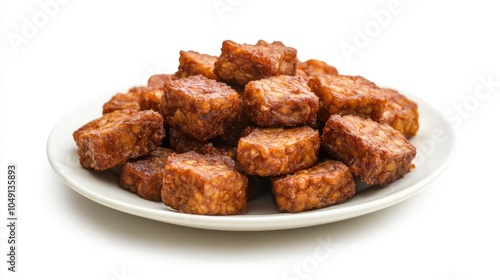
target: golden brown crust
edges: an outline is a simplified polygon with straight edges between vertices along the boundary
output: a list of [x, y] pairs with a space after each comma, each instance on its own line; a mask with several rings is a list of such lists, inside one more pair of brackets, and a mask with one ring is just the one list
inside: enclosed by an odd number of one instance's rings
[[320, 110], [319, 108], [318, 116], [322, 122], [326, 122], [331, 115], [336, 114], [344, 115], [349, 114], [357, 115], [370, 118], [376, 121], [382, 118], [387, 101], [385, 96], [377, 86], [373, 83], [360, 76], [330, 75], [315, 75], [310, 77], [308, 83], [310, 88], [319, 98]]
[[388, 124], [403, 134], [406, 138], [410, 138], [416, 135], [419, 127], [419, 119], [418, 107], [416, 103], [405, 96], [401, 94], [395, 90], [391, 89], [382, 89], [387, 98], [387, 106], [385, 110], [382, 118], [380, 122]]
[[163, 173], [165, 168], [166, 160], [173, 152], [171, 149], [160, 147], [155, 148], [149, 155], [129, 161], [122, 167], [119, 180], [119, 186], [124, 189], [138, 194], [141, 197], [148, 200], [157, 201], [161, 201], [161, 190], [163, 177]]
[[367, 184], [384, 186], [398, 179], [406, 174], [410, 170], [412, 161], [416, 154], [416, 148], [399, 132], [386, 124], [381, 124], [365, 118], [351, 115], [342, 116], [338, 115], [332, 115], [326, 123], [321, 136], [322, 147], [334, 157], [339, 159], [350, 167], [351, 171]]
[[168, 125], [198, 140], [203, 142], [220, 135], [224, 134], [225, 130], [237, 119], [240, 108], [240, 103], [239, 96], [232, 88], [225, 84], [205, 77], [201, 75], [197, 75], [177, 80], [166, 82], [164, 92], [160, 106], [160, 111]]
[[307, 168], [311, 166], [317, 161], [320, 142], [318, 131], [308, 127], [299, 127], [295, 128], [255, 128], [249, 134], [244, 137], [240, 138], [237, 149], [237, 160], [247, 174], [263, 176], [277, 176], [295, 172], [301, 169]]
[[216, 61], [218, 56], [214, 56], [206, 54], [202, 54], [198, 52], [194, 51], [180, 51], [179, 63], [178, 70], [175, 74], [176, 79], [184, 78], [195, 75], [202, 75], [210, 79], [218, 80], [218, 78], [213, 72], [215, 60]]
[[153, 110], [159, 112], [160, 108], [161, 99], [163, 95], [163, 89], [153, 89], [149, 91], [147, 91], [142, 93], [140, 101], [140, 106], [141, 110]]
[[119, 121], [133, 114], [138, 111], [134, 110], [125, 109], [121, 110], [114, 111], [110, 113], [104, 114], [100, 117], [89, 122], [85, 124], [75, 131], [73, 133], [73, 139], [78, 146], [80, 135], [89, 131], [95, 130], [105, 126]]
[[173, 74], [155, 74], [151, 76], [150, 76], [147, 83], [148, 87], [152, 88], [153, 89], [159, 89], [163, 90], [164, 84], [167, 81], [173, 80], [174, 76]]
[[309, 60], [302, 62], [298, 62], [296, 71], [296, 75], [304, 76], [305, 77], [314, 75], [318, 74], [337, 75], [338, 75], [338, 71], [335, 67], [330, 65], [323, 61], [315, 59], [309, 59]]
[[214, 73], [223, 80], [229, 83], [235, 83], [241, 85], [245, 85], [250, 81], [280, 75], [295, 75], [297, 60], [296, 56], [298, 52], [293, 48], [287, 47], [280, 42], [267, 43], [261, 39], [256, 45], [244, 44], [239, 44], [227, 39], [222, 45], [221, 54], [214, 65]]
[[141, 110], [149, 110], [151, 109], [157, 111], [159, 110], [159, 104], [161, 100], [163, 93], [163, 88], [159, 89], [151, 86], [143, 86], [139, 87], [134, 87], [130, 89], [128, 93], [119, 93], [112, 96], [110, 100], [106, 102], [103, 106], [103, 115], [114, 111], [127, 109], [132, 110], [140, 111]]
[[318, 98], [309, 88], [306, 81], [301, 76], [295, 76], [282, 75], [250, 82], [245, 86], [245, 90], [243, 96], [243, 111], [250, 120], [256, 124], [263, 127], [278, 127], [282, 126], [289, 127], [315, 124], [319, 104]]
[[352, 173], [346, 165], [338, 161], [332, 160], [328, 160], [315, 165], [308, 169], [301, 170], [292, 174], [272, 178], [272, 188], [275, 204], [279, 211], [284, 212], [300, 212], [312, 209], [317, 209], [336, 204], [340, 204], [355, 194], [355, 184]]
[[127, 109], [131, 110], [135, 110], [137, 111], [141, 110], [140, 103], [140, 99], [143, 92], [137, 91], [130, 91], [126, 93], [118, 93], [110, 98], [111, 99], [104, 104], [102, 114], [106, 114], [114, 111]]
[[146, 155], [158, 146], [160, 146], [165, 135], [163, 124], [163, 120], [160, 114], [151, 110], [122, 112], [126, 110], [121, 110], [109, 113], [113, 115], [105, 115], [100, 119], [92, 121], [75, 132], [74, 135], [78, 148], [78, 153], [81, 165], [88, 169], [99, 171], [123, 165], [130, 159]]
[[193, 152], [189, 152], [181, 154], [173, 154], [167, 160], [165, 167], [161, 196], [164, 204], [172, 208], [184, 213], [211, 215], [228, 215], [241, 214], [246, 211], [247, 192], [248, 180], [246, 176], [236, 170], [235, 163], [231, 158], [223, 156], [211, 155], [203, 155]]

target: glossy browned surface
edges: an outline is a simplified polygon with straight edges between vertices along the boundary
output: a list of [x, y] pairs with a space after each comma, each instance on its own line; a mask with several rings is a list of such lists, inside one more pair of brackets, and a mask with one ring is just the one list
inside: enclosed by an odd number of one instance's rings
[[232, 88], [225, 84], [205, 77], [201, 75], [197, 75], [177, 80], [166, 82], [164, 92], [160, 106], [160, 111], [168, 125], [200, 141], [206, 141], [217, 136], [224, 134], [225, 130], [238, 118], [240, 104], [239, 95]]
[[152, 110], [140, 111], [130, 111], [120, 110], [109, 113], [113, 115], [104, 115], [101, 119], [95, 120], [78, 130], [74, 135], [78, 148], [78, 153], [81, 165], [88, 169], [99, 171], [123, 165], [130, 159], [149, 154], [153, 150], [158, 146], [160, 146], [165, 135], [163, 124], [163, 119], [160, 114]]
[[315, 165], [308, 169], [301, 170], [292, 174], [272, 178], [272, 188], [275, 204], [280, 212], [301, 212], [306, 210], [322, 208], [328, 206], [341, 203], [351, 197], [355, 194], [355, 184], [352, 173], [346, 165], [338, 161], [332, 160], [328, 160]]
[[235, 163], [231, 158], [225, 156], [211, 155], [203, 155], [193, 152], [187, 152], [187, 153], [171, 155], [167, 160], [163, 181], [163, 185], [161, 195], [163, 203], [172, 208], [184, 213], [211, 215], [231, 215], [244, 213], [246, 209], [248, 178], [244, 175], [236, 170]]
[[295, 75], [297, 60], [297, 51], [293, 48], [287, 47], [280, 42], [267, 43], [261, 39], [256, 45], [244, 44], [239, 44], [230, 40], [225, 40], [222, 45], [221, 54], [215, 63], [214, 68], [214, 73], [224, 81], [241, 85], [246, 85], [249, 81], [280, 75]]
[[237, 149], [237, 160], [247, 174], [265, 176], [278, 176], [294, 172], [311, 166], [317, 161], [320, 144], [319, 132], [309, 127], [298, 127], [296, 128], [255, 128], [249, 134], [244, 137], [240, 138]]
[[193, 51], [180, 51], [179, 63], [178, 70], [175, 74], [176, 79], [184, 78], [195, 75], [202, 75], [210, 79], [218, 80], [218, 78], [213, 72], [215, 60], [216, 61], [218, 56], [214, 56]]
[[309, 60], [302, 62], [298, 62], [296, 71], [296, 75], [305, 76], [311, 76], [316, 74], [320, 74], [337, 75], [338, 71], [335, 67], [330, 65], [323, 61], [315, 59], [309, 59]]
[[148, 200], [157, 201], [161, 201], [161, 190], [164, 170], [167, 158], [174, 152], [171, 149], [158, 147], [149, 154], [149, 155], [132, 160], [129, 161], [123, 165], [120, 175], [119, 182], [120, 187], [129, 191], [136, 193], [141, 197]]
[[164, 83], [173, 79], [173, 74], [155, 74], [151, 76], [150, 76], [147, 83], [148, 86], [154, 89], [163, 89]]
[[398, 179], [406, 174], [410, 170], [412, 161], [416, 154], [416, 148], [399, 132], [386, 124], [381, 124], [365, 118], [351, 115], [342, 116], [338, 115], [332, 115], [325, 125], [321, 137], [322, 147], [334, 157], [339, 159], [350, 167], [351, 171], [367, 184], [384, 186]]
[[315, 75], [310, 77], [308, 83], [311, 89], [319, 98], [320, 107], [318, 116], [322, 122], [326, 122], [331, 115], [336, 114], [346, 115], [351, 114], [363, 116], [377, 121], [382, 117], [387, 101], [385, 96], [375, 84], [359, 76], [329, 75]]
[[245, 90], [243, 96], [243, 110], [245, 114], [251, 121], [260, 126], [265, 127], [278, 127], [282, 126], [287, 127], [310, 125], [315, 123], [319, 104], [318, 98], [309, 88], [304, 78], [297, 76], [282, 75], [250, 82], [245, 86]]
[[410, 138], [416, 135], [419, 127], [419, 119], [418, 107], [416, 103], [409, 99], [405, 96], [394, 90], [390, 89], [382, 89], [387, 98], [387, 106], [384, 112], [383, 116], [381, 120], [382, 123], [387, 123], [395, 129], [402, 133], [405, 137]]

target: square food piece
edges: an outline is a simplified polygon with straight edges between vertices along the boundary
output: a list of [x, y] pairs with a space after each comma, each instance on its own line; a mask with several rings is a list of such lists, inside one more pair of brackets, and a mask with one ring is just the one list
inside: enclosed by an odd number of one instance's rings
[[179, 63], [178, 70], [175, 74], [175, 77], [178, 79], [196, 75], [202, 75], [210, 79], [218, 80], [218, 77], [213, 73], [214, 65], [215, 61], [217, 60], [217, 56], [207, 55], [209, 54], [203, 54], [193, 51], [180, 51]]
[[385, 110], [382, 119], [379, 121], [382, 123], [387, 123], [395, 129], [402, 133], [406, 138], [410, 138], [416, 135], [419, 127], [419, 123], [418, 118], [419, 118], [418, 107], [416, 103], [405, 96], [401, 94], [395, 90], [389, 89], [384, 88], [383, 91], [387, 98], [387, 106]]
[[224, 134], [226, 128], [232, 125], [238, 116], [240, 108], [240, 103], [239, 96], [236, 91], [224, 83], [209, 79], [201, 75], [197, 75], [177, 80], [166, 82], [160, 106], [160, 111], [168, 125], [200, 141], [206, 141], [217, 136]]
[[288, 127], [310, 125], [316, 123], [316, 115], [319, 105], [318, 98], [309, 88], [304, 78], [297, 76], [282, 75], [250, 82], [246, 85], [242, 100], [243, 102], [243, 111], [251, 121], [260, 126], [265, 127], [278, 127], [283, 126]]
[[229, 40], [225, 40], [222, 45], [221, 54], [215, 63], [214, 68], [214, 73], [224, 81], [241, 85], [246, 85], [249, 81], [261, 79], [279, 75], [295, 75], [297, 60], [297, 53], [296, 49], [290, 47], [286, 47], [282, 42], [274, 42], [270, 44], [260, 39], [256, 45], [244, 44], [239, 44]]
[[330, 65], [323, 61], [315, 59], [309, 59], [309, 60], [302, 62], [298, 62], [296, 71], [296, 75], [305, 76], [305, 77], [314, 75], [318, 74], [337, 75], [338, 75], [338, 70], [334, 67]]
[[152, 110], [141, 111], [119, 110], [104, 115], [100, 118], [92, 121], [74, 132], [73, 136], [78, 147], [78, 153], [81, 165], [85, 168], [92, 170], [100, 171], [123, 165], [130, 159], [146, 155], [162, 144], [162, 140], [165, 136], [162, 116], [158, 113]]
[[332, 160], [328, 160], [315, 165], [308, 169], [301, 170], [295, 173], [283, 176], [272, 178], [272, 190], [275, 204], [279, 211], [284, 212], [300, 212], [312, 209], [317, 209], [336, 204], [340, 204], [355, 194], [355, 189], [356, 185], [351, 172], [347, 166], [339, 161]]
[[381, 124], [366, 118], [350, 115], [343, 116], [337, 115], [332, 115], [325, 125], [321, 137], [322, 146], [329, 154], [345, 163], [355, 175], [359, 176], [362, 181], [368, 184], [384, 186], [400, 178], [410, 171], [412, 165], [412, 161], [416, 155], [416, 148], [399, 132], [386, 124]]
[[174, 152], [168, 148], [158, 147], [149, 154], [149, 155], [132, 160], [125, 163], [121, 170], [119, 181], [119, 186], [124, 189], [137, 194], [142, 198], [153, 201], [161, 201], [161, 193], [163, 174], [167, 158]]
[[255, 128], [250, 133], [239, 140], [237, 150], [237, 160], [246, 173], [251, 175], [268, 176], [277, 176], [292, 173], [302, 169], [310, 167], [317, 161], [320, 144], [320, 139], [318, 131], [306, 126], [293, 128]]
[[133, 87], [126, 93], [118, 93], [111, 97], [111, 99], [106, 102], [103, 106], [102, 114], [106, 114], [114, 111], [127, 109], [139, 111], [141, 108], [140, 103], [143, 92], [151, 89], [147, 87]]
[[359, 76], [331, 75], [315, 75], [310, 77], [308, 83], [310, 88], [319, 98], [319, 108], [318, 117], [322, 122], [326, 122], [331, 115], [336, 114], [344, 115], [349, 114], [357, 115], [370, 118], [378, 122], [382, 117], [387, 101], [385, 96], [375, 84], [364, 78]]
[[172, 208], [184, 213], [211, 215], [231, 215], [244, 213], [246, 209], [248, 178], [245, 175], [237, 171], [235, 161], [228, 157], [215, 155], [203, 155], [193, 152], [189, 152], [181, 154], [173, 154], [167, 160], [165, 167], [161, 196], [164, 204]]

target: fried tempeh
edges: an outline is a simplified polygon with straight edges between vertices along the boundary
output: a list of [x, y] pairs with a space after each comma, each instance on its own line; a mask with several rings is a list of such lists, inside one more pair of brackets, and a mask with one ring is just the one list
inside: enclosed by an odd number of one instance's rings
[[345, 163], [355, 175], [359, 176], [362, 181], [368, 184], [373, 185], [385, 186], [390, 183], [400, 178], [410, 171], [412, 165], [412, 161], [416, 155], [416, 148], [398, 131], [386, 124], [381, 124], [369, 119], [351, 115], [339, 116], [341, 115], [332, 115], [326, 123], [321, 136], [321, 142], [322, 146], [329, 154]]
[[81, 165], [88, 169], [99, 171], [123, 165], [130, 159], [146, 155], [148, 154], [158, 146], [160, 146], [165, 135], [162, 116], [158, 113], [152, 110], [141, 111], [119, 110], [104, 115], [100, 118], [90, 122], [74, 132], [73, 136], [78, 147], [78, 153]]
[[307, 168], [311, 166], [317, 161], [320, 144], [319, 132], [309, 127], [304, 126], [293, 128], [255, 128], [246, 136], [240, 138], [237, 149], [237, 160], [247, 174], [263, 176], [277, 176], [295, 172], [301, 169]]
[[236, 167], [235, 161], [228, 157], [216, 155], [202, 155], [195, 152], [188, 152], [181, 154], [174, 154], [169, 157], [165, 166], [161, 196], [164, 204], [172, 208], [184, 213], [211, 215], [231, 215], [244, 213], [246, 209], [248, 180], [246, 176], [238, 171]]
[[354, 195], [356, 185], [354, 181], [352, 173], [346, 165], [338, 161], [332, 160], [328, 160], [317, 164], [310, 168], [301, 170], [292, 174], [272, 178], [272, 190], [275, 204], [280, 212], [300, 212], [312, 209], [317, 209], [332, 205], [341, 203]]
[[221, 54], [214, 65], [214, 73], [224, 81], [230, 83], [234, 83], [245, 86], [249, 81], [280, 75], [295, 75], [297, 60], [297, 52], [294, 48], [286, 47], [283, 43], [279, 42], [268, 43], [260, 39], [255, 45], [245, 44], [239, 44], [230, 40], [225, 40], [222, 45]]
[[132, 160], [131, 160], [124, 164], [121, 170], [119, 180], [119, 186], [124, 189], [137, 194], [142, 198], [153, 201], [161, 201], [161, 190], [163, 178], [163, 174], [168, 156], [174, 153], [171, 149], [160, 147], [155, 148], [149, 155]]

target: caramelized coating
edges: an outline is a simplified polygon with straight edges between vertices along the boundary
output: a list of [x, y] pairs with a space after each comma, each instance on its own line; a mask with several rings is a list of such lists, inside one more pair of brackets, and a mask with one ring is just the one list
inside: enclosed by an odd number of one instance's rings
[[216, 61], [218, 56], [214, 56], [206, 54], [202, 54], [194, 51], [180, 51], [179, 63], [178, 70], [175, 74], [175, 78], [178, 79], [196, 75], [202, 75], [210, 79], [218, 80], [218, 78], [213, 72], [215, 60]]
[[351, 172], [347, 166], [339, 161], [332, 160], [328, 160], [315, 165], [308, 169], [301, 170], [295, 173], [279, 177], [272, 178], [272, 188], [275, 204], [279, 211], [284, 212], [300, 212], [312, 209], [317, 209], [336, 204], [340, 204], [355, 194], [355, 189], [356, 185]]
[[109, 124], [113, 125], [112, 124], [128, 117], [136, 113], [136, 110], [131, 110], [126, 109], [122, 110], [118, 110], [103, 115], [99, 118], [93, 120], [80, 127], [80, 128], [73, 132], [73, 139], [78, 146], [80, 135], [90, 131], [99, 129]]
[[282, 42], [274, 42], [270, 44], [261, 39], [256, 45], [244, 44], [239, 44], [227, 39], [222, 45], [221, 54], [214, 65], [214, 73], [224, 81], [241, 85], [246, 85], [249, 81], [280, 75], [295, 75], [297, 60], [297, 52], [294, 48], [286, 47]]
[[330, 65], [323, 61], [315, 59], [310, 59], [304, 62], [298, 62], [296, 71], [296, 75], [305, 76], [305, 77], [314, 75], [318, 74], [337, 75], [338, 75], [338, 70], [334, 67]]
[[163, 89], [160, 89], [156, 88], [149, 91], [143, 92], [141, 96], [140, 102], [140, 106], [141, 110], [153, 110], [159, 112], [160, 108], [160, 105], [163, 94]]
[[150, 77], [147, 83], [149, 88], [155, 89], [159, 89], [163, 90], [164, 84], [167, 81], [169, 81], [173, 79], [174, 77], [174, 75], [170, 74], [155, 74], [151, 76]]
[[183, 133], [178, 130], [171, 128], [169, 136], [170, 136], [170, 147], [177, 153], [184, 153], [189, 151], [193, 151], [202, 154], [224, 155], [230, 157], [234, 159], [236, 158], [236, 147], [232, 147], [219, 141], [201, 142]]
[[115, 95], [108, 101], [103, 105], [103, 109], [102, 113], [105, 114], [115, 111], [120, 110], [128, 109], [137, 111], [141, 110], [140, 103], [139, 104], [142, 93], [143, 92], [137, 91], [130, 91], [126, 93], [118, 93]]
[[389, 89], [382, 89], [387, 98], [387, 106], [385, 110], [382, 118], [380, 122], [388, 124], [403, 134], [406, 138], [410, 138], [416, 135], [419, 127], [419, 123], [418, 118], [419, 118], [418, 107], [416, 103], [406, 97], [395, 90]]
[[326, 123], [321, 136], [322, 147], [330, 154], [334, 157], [339, 159], [350, 167], [351, 171], [367, 184], [384, 186], [400, 178], [410, 171], [412, 165], [412, 161], [416, 155], [416, 148], [399, 132], [386, 124], [381, 124], [365, 118], [351, 115], [339, 116], [341, 115], [332, 115]]
[[255, 128], [249, 134], [244, 137], [240, 138], [237, 149], [237, 160], [246, 173], [251, 175], [268, 176], [277, 176], [295, 172], [302, 169], [310, 167], [317, 161], [320, 144], [319, 132], [309, 127], [286, 128]]
[[283, 126], [288, 127], [308, 125], [313, 125], [316, 121], [316, 115], [319, 105], [318, 98], [309, 88], [306, 81], [301, 76], [295, 76], [282, 75], [250, 82], [245, 86], [245, 90], [243, 96], [243, 111], [250, 120], [256, 124], [263, 127], [278, 127]]
[[135, 111], [119, 110], [105, 115], [99, 119], [92, 121], [88, 124], [77, 130], [73, 135], [78, 148], [78, 153], [81, 165], [85, 168], [92, 170], [100, 171], [123, 165], [130, 159], [149, 154], [153, 150], [162, 143], [165, 133], [163, 126], [163, 120], [160, 114], [151, 110], [143, 111]]
[[177, 80], [166, 82], [164, 92], [160, 106], [160, 111], [168, 125], [198, 140], [203, 142], [220, 135], [224, 134], [226, 128], [232, 125], [238, 116], [240, 104], [239, 96], [232, 88], [225, 84], [205, 77], [201, 75], [197, 75]]
[[236, 120], [229, 126], [227, 128], [222, 135], [216, 137], [228, 145], [236, 147], [241, 136], [241, 134], [248, 126], [252, 125], [252, 123], [243, 111], [243, 107], [242, 94], [239, 95], [240, 105], [238, 109], [238, 114]]
[[163, 88], [160, 89], [149, 86], [142, 86], [140, 87], [134, 87], [130, 89], [126, 94], [120, 93], [115, 95], [108, 101], [103, 105], [103, 114], [109, 113], [114, 111], [127, 109], [139, 111], [142, 110], [153, 110], [158, 111], [161, 98], [163, 94]]
[[373, 83], [360, 76], [330, 75], [315, 75], [310, 77], [308, 83], [311, 89], [319, 98], [319, 110], [318, 117], [322, 122], [326, 122], [331, 115], [336, 114], [344, 115], [349, 114], [357, 115], [370, 118], [376, 121], [382, 118], [384, 110], [386, 106], [387, 100], [385, 96], [380, 89]]
[[231, 215], [244, 213], [246, 209], [248, 178], [245, 175], [237, 171], [234, 160], [228, 157], [213, 155], [203, 155], [193, 152], [189, 152], [181, 154], [174, 154], [169, 157], [165, 166], [161, 196], [163, 203], [172, 208], [184, 213], [211, 215]]
[[137, 194], [142, 198], [153, 201], [161, 201], [161, 190], [164, 170], [167, 158], [174, 152], [168, 148], [158, 147], [149, 154], [149, 155], [132, 160], [125, 163], [121, 170], [119, 181], [119, 186], [124, 189]]

